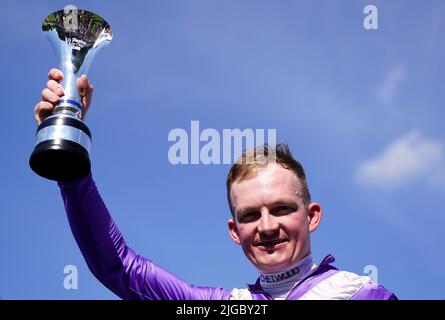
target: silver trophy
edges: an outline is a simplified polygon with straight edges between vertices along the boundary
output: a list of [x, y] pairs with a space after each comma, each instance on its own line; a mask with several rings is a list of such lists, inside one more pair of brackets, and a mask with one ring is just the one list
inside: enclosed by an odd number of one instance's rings
[[42, 27], [44, 33], [51, 43], [60, 63], [59, 67], [63, 73], [64, 78], [61, 84], [64, 90], [64, 95], [54, 110], [53, 115], [47, 118], [38, 126], [36, 134], [36, 144], [29, 161], [30, 167], [39, 175], [48, 179], [59, 181], [70, 181], [85, 177], [90, 171], [91, 166], [89, 155], [91, 144], [91, 132], [81, 119], [82, 107], [77, 85], [77, 80], [82, 74], [86, 74], [95, 56], [100, 49], [108, 45], [112, 39], [112, 31], [110, 26], [103, 18], [89, 11], [77, 9], [73, 6], [68, 6], [63, 10], [57, 11], [47, 16], [43, 22]]

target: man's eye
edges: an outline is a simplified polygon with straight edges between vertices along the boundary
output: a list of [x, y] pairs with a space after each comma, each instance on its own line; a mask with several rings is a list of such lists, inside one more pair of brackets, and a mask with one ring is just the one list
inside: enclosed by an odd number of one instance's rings
[[296, 209], [288, 206], [280, 206], [276, 208], [275, 208], [272, 210], [273, 214], [278, 215], [284, 215], [289, 214], [295, 211], [296, 211]]
[[246, 223], [256, 221], [259, 217], [261, 215], [255, 212], [249, 212], [244, 214], [243, 214], [238, 218], [239, 222]]

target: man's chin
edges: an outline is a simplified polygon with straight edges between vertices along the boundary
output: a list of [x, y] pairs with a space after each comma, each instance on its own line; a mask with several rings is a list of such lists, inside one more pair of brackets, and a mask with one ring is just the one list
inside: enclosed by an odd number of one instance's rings
[[257, 263], [257, 269], [265, 273], [273, 273], [280, 272], [285, 270], [291, 266], [291, 262], [287, 259], [279, 259], [279, 257], [269, 257], [269, 259], [259, 259], [259, 263]]

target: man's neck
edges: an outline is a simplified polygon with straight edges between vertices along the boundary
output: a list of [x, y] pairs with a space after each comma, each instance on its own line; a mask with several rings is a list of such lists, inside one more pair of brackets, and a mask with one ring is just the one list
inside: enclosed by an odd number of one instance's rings
[[298, 283], [311, 272], [317, 267], [313, 262], [311, 254], [309, 254], [301, 259], [285, 270], [275, 273], [264, 273], [260, 272], [260, 284], [264, 291], [270, 295], [275, 299], [284, 299], [294, 286]]

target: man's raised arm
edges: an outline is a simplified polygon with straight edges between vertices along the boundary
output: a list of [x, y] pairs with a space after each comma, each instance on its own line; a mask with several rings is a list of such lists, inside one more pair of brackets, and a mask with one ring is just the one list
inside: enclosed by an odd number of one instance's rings
[[[127, 246], [123, 237], [110, 215], [99, 193], [90, 172], [86, 177], [76, 181], [58, 183], [60, 188], [70, 226], [76, 241], [92, 273], [107, 287], [123, 299], [174, 300], [178, 299], [189, 300], [197, 299], [208, 300], [220, 300], [229, 298], [231, 293], [221, 288], [199, 287], [189, 285], [177, 277], [161, 268], [149, 260], [137, 254]], [[63, 91], [58, 82], [64, 78], [58, 69], [52, 69], [49, 74], [49, 80], [46, 87], [42, 92], [42, 100], [35, 107], [35, 116], [38, 124], [51, 114], [60, 97], [64, 96]], [[77, 80], [84, 107], [83, 118], [90, 105], [93, 89], [85, 75]]]

